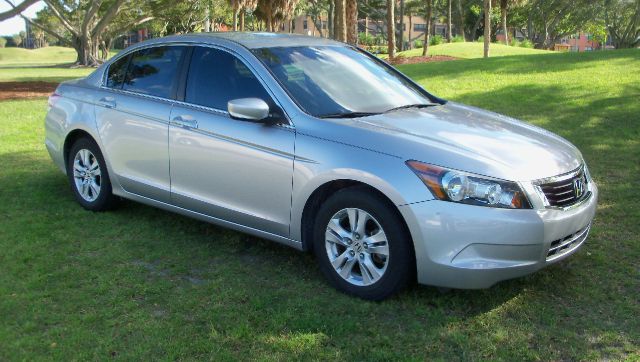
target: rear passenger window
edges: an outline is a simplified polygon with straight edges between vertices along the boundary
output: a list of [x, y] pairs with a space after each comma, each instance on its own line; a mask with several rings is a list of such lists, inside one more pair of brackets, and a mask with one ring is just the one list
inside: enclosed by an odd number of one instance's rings
[[259, 98], [270, 104], [272, 102], [271, 98], [252, 72], [236, 57], [224, 51], [212, 48], [196, 47], [193, 53], [189, 70], [186, 89], [185, 102], [223, 110], [227, 110], [227, 101], [240, 98]]
[[124, 90], [166, 98], [172, 98], [172, 91], [177, 78], [178, 69], [181, 58], [185, 52], [185, 47], [179, 46], [171, 46], [167, 47], [155, 47], [141, 50], [137, 52], [133, 53], [124, 81]]
[[129, 57], [128, 55], [119, 59], [115, 62], [109, 66], [106, 85], [107, 87], [112, 88], [121, 89], [124, 79], [128, 63]]

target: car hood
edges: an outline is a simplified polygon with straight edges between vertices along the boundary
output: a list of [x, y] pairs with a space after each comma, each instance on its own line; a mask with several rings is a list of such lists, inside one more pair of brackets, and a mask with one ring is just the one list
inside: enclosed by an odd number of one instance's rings
[[[403, 109], [383, 114], [348, 120], [345, 125], [355, 128], [357, 132], [345, 132], [352, 137], [340, 141], [380, 152], [488, 176], [517, 181], [528, 181], [566, 173], [579, 167], [583, 161], [579, 150], [566, 140], [548, 131], [493, 112], [448, 101], [446, 104], [432, 107]], [[358, 136], [358, 131], [367, 133]]]

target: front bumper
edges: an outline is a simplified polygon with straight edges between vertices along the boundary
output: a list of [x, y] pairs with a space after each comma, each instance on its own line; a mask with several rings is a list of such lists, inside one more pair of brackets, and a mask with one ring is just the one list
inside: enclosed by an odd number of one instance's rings
[[577, 251], [585, 240], [596, 211], [598, 192], [596, 184], [592, 183], [591, 195], [581, 204], [569, 209], [538, 209], [520, 210], [493, 208], [434, 200], [401, 206], [400, 211], [405, 219], [414, 242], [418, 283], [444, 287], [467, 289], [487, 288], [500, 281], [526, 275], [565, 258]]

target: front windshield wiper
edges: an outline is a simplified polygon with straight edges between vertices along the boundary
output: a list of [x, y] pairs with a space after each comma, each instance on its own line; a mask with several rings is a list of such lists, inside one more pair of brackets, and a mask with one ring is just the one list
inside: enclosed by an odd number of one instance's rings
[[319, 116], [319, 118], [353, 118], [370, 116], [379, 114], [381, 113], [369, 112], [341, 112], [343, 113], [327, 114]]
[[410, 104], [392, 108], [385, 111], [384, 113], [388, 113], [394, 111], [402, 109], [413, 108], [424, 108], [439, 105], [436, 103], [423, 103], [419, 104]]

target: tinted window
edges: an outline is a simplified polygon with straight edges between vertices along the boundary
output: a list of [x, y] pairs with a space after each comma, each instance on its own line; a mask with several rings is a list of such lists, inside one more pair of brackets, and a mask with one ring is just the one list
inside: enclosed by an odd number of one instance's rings
[[272, 72], [276, 78], [296, 101], [307, 113], [319, 117], [353, 113], [379, 113], [396, 107], [413, 104], [428, 104], [433, 103], [421, 90], [406, 80], [398, 73], [366, 55], [350, 48], [338, 46], [320, 46], [318, 47], [280, 47], [256, 49], [254, 52]]
[[106, 86], [110, 88], [115, 88], [120, 89], [122, 86], [127, 68], [129, 56], [124, 56], [112, 64], [109, 68], [107, 78]]
[[125, 79], [123, 89], [130, 91], [166, 98], [171, 98], [173, 86], [176, 79], [180, 60], [185, 48], [177, 46], [169, 47], [157, 47], [145, 49], [133, 53]]
[[191, 103], [218, 109], [227, 110], [227, 101], [240, 98], [259, 98], [271, 104], [271, 98], [251, 71], [236, 57], [226, 52], [210, 48], [198, 47], [194, 49], [188, 75], [185, 101]]

